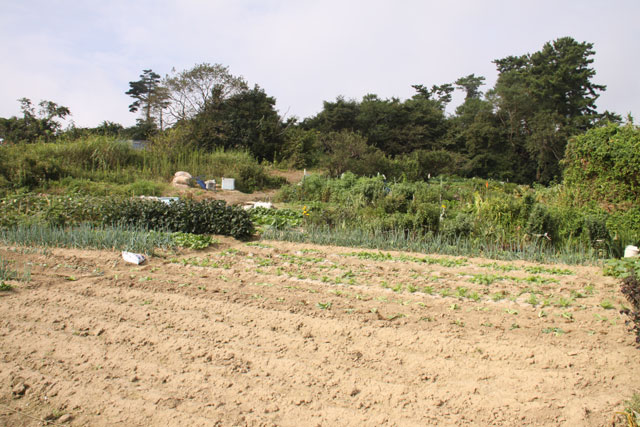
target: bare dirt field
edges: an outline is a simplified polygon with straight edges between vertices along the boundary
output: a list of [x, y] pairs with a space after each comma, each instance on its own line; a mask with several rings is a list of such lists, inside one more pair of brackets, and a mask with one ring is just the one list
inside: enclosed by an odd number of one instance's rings
[[378, 251], [264, 241], [246, 243], [220, 237], [220, 244], [206, 250], [154, 256], [141, 266], [125, 263], [118, 252], [55, 249], [48, 251], [1, 247], [0, 254], [14, 270], [31, 272], [30, 282], [10, 282], [14, 290], [0, 292], [0, 426], [64, 425], [117, 426], [279, 425], [284, 426], [386, 425], [539, 425], [604, 426], [639, 387], [640, 353], [617, 310], [623, 302], [614, 279], [602, 276], [600, 268], [496, 261]]

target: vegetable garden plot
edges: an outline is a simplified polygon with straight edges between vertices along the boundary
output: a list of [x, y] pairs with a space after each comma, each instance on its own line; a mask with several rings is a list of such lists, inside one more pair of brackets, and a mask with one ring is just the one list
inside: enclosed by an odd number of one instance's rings
[[0, 403], [15, 410], [0, 413], [3, 424], [29, 425], [21, 411], [41, 419], [69, 414], [73, 425], [153, 424], [177, 425], [192, 424], [346, 424], [605, 425], [637, 389], [636, 372], [640, 356], [618, 310], [625, 303], [615, 279], [603, 276], [599, 268], [508, 262], [387, 251], [383, 252], [266, 241], [245, 243], [223, 238], [205, 250], [150, 258], [143, 267], [122, 263], [119, 253], [62, 249], [39, 251], [0, 250], [0, 254], [13, 269], [29, 266], [30, 281], [11, 281], [12, 291], [0, 293], [2, 328], [0, 367]]

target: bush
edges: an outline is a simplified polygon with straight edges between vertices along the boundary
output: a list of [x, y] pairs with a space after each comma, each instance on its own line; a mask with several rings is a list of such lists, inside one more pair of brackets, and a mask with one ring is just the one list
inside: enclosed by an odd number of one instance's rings
[[204, 201], [198, 202], [181, 200], [170, 204], [152, 200], [128, 199], [113, 204], [105, 208], [102, 219], [105, 224], [144, 228], [152, 230], [158, 230], [196, 234], [211, 234], [228, 235], [237, 238], [245, 238], [253, 234], [255, 230], [247, 212], [238, 207], [228, 207], [224, 201]]
[[606, 221], [606, 217], [602, 216], [594, 215], [590, 215], [585, 218], [584, 223], [589, 239], [590, 243], [594, 246], [600, 244], [609, 242], [610, 236], [607, 225]]
[[274, 188], [279, 187], [286, 183], [286, 179], [282, 177], [272, 177], [267, 174], [264, 167], [256, 163], [246, 163], [238, 165], [238, 169], [236, 173], [232, 174], [236, 179], [236, 189], [241, 192], [250, 193], [263, 188]]
[[460, 212], [451, 220], [445, 221], [443, 227], [443, 231], [447, 236], [452, 237], [466, 237], [471, 235], [474, 229], [474, 225], [473, 216], [467, 213]]
[[565, 154], [565, 161], [564, 182], [570, 192], [578, 202], [599, 201], [606, 201], [612, 203], [623, 203], [627, 201], [640, 201], [640, 176], [637, 172], [640, 168], [640, 129], [630, 124], [623, 126], [615, 124], [605, 126], [592, 129], [582, 135], [572, 138], [568, 143]]
[[535, 204], [529, 216], [526, 227], [526, 232], [531, 235], [535, 235], [537, 237], [546, 236], [552, 240], [555, 238], [556, 225], [547, 207], [542, 204]]
[[414, 220], [415, 228], [425, 232], [431, 232], [435, 233], [438, 232], [440, 225], [440, 209], [436, 204], [423, 203], [411, 206], [411, 210], [414, 214]]
[[14, 188], [18, 188], [25, 187], [31, 189], [35, 188], [44, 183], [51, 180], [58, 180], [62, 174], [60, 166], [52, 159], [40, 159], [32, 157], [23, 157], [16, 166], [13, 176], [9, 175], [9, 181], [12, 181]]

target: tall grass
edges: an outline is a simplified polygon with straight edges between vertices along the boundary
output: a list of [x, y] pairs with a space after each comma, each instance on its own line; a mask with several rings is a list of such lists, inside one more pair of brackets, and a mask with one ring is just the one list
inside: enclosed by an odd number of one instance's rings
[[141, 253], [153, 254], [156, 249], [169, 249], [176, 246], [170, 233], [157, 232], [119, 227], [99, 227], [88, 225], [81, 225], [67, 228], [48, 225], [33, 224], [35, 225], [18, 225], [14, 227], [0, 230], [0, 242], [6, 245], [13, 244], [23, 246], [58, 247], [89, 249], [123, 250]]
[[134, 149], [128, 142], [102, 136], [91, 136], [80, 140], [49, 143], [21, 144], [3, 147], [0, 159], [0, 186], [7, 186], [11, 184], [15, 187], [40, 188], [45, 182], [61, 180], [66, 177], [119, 184], [130, 184], [141, 179], [169, 182], [176, 171], [187, 171], [193, 175], [218, 180], [223, 177], [235, 178], [241, 190], [246, 181], [252, 182], [244, 188], [251, 190], [258, 186], [266, 186], [280, 184], [269, 178], [264, 167], [257, 162], [248, 151], [220, 150], [206, 152], [187, 146], [158, 147], [151, 145], [145, 150]]
[[339, 229], [328, 227], [310, 227], [305, 231], [269, 228], [262, 234], [262, 239], [267, 239], [349, 247], [358, 247], [383, 250], [398, 250], [425, 253], [434, 253], [458, 256], [481, 257], [502, 260], [522, 260], [549, 263], [559, 262], [569, 264], [594, 264], [602, 262], [601, 254], [592, 249], [570, 244], [558, 249], [546, 245], [542, 242], [516, 242], [506, 245], [494, 242], [462, 237], [448, 237], [438, 234], [425, 236], [401, 231], [374, 231], [359, 229]]

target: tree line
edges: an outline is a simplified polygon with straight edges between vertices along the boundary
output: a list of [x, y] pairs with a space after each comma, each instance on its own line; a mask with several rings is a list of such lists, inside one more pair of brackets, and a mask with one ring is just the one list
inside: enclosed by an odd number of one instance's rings
[[[57, 120], [71, 114], [67, 108], [43, 100], [40, 116], [34, 112], [29, 100], [22, 100], [23, 118], [0, 119], [0, 135], [8, 141], [50, 139], [57, 135], [80, 136], [88, 132], [151, 140], [155, 144], [189, 146], [208, 151], [220, 148], [248, 149], [257, 159], [285, 163], [294, 167], [324, 167], [334, 176], [348, 170], [365, 175], [379, 172], [394, 176], [402, 174], [413, 179], [422, 179], [442, 173], [489, 178], [525, 183], [537, 182], [547, 184], [561, 179], [563, 157], [569, 138], [606, 123], [622, 121], [619, 115], [606, 111], [599, 112], [595, 103], [606, 86], [594, 83], [593, 44], [564, 37], [547, 43], [538, 52], [494, 60], [499, 75], [494, 86], [485, 90], [485, 77], [471, 74], [447, 83], [427, 85], [413, 84], [414, 95], [405, 100], [395, 98], [383, 99], [375, 94], [367, 94], [360, 101], [339, 96], [334, 101], [325, 101], [322, 110], [314, 116], [302, 119], [282, 117], [275, 108], [276, 100], [257, 85], [251, 86], [241, 77], [232, 75], [226, 65], [202, 63], [182, 72], [174, 70], [164, 78], [150, 69], [143, 70], [138, 80], [129, 82], [128, 94], [133, 100], [128, 110], [140, 114], [136, 125], [126, 129], [115, 123], [106, 122], [94, 129], [60, 129]], [[445, 112], [454, 91], [463, 91], [464, 100], [451, 115]]]

